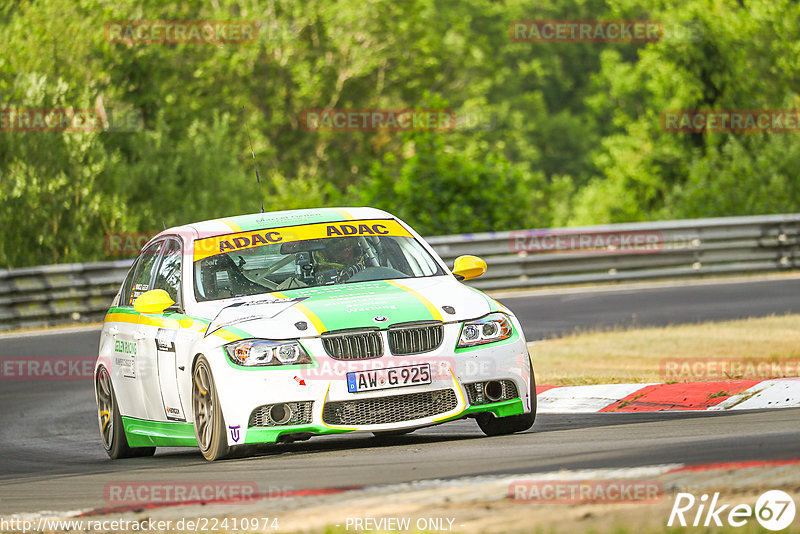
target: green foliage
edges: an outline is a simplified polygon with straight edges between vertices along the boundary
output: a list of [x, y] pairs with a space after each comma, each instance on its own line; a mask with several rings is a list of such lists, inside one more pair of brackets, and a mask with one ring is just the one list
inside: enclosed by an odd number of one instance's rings
[[465, 151], [446, 146], [442, 136], [427, 131], [405, 134], [406, 146], [403, 151], [407, 156], [386, 155], [381, 164], [376, 163], [360, 189], [361, 203], [390, 211], [406, 221], [413, 221], [416, 230], [426, 235], [492, 231], [498, 228], [533, 227], [547, 220], [544, 197], [545, 180], [541, 173], [533, 175], [524, 166], [512, 164], [497, 150], [468, 147]]
[[665, 200], [664, 214], [670, 217], [687, 218], [713, 216], [725, 216], [730, 214], [749, 215], [768, 213], [785, 213], [797, 210], [800, 197], [800, 180], [796, 177], [800, 166], [800, 144], [791, 136], [767, 135], [762, 137], [739, 139], [729, 136], [723, 145], [706, 157], [692, 162], [686, 181], [673, 189]]
[[797, 211], [800, 206], [796, 167], [800, 141], [799, 133], [678, 134], [661, 130], [659, 116], [665, 110], [717, 110], [798, 109], [798, 62], [787, 61], [787, 54], [796, 53], [800, 42], [800, 6], [796, 2], [763, 0], [743, 2], [691, 1], [679, 9], [656, 2], [629, 0], [616, 7], [622, 15], [637, 7], [652, 7], [652, 19], [670, 21], [691, 32], [644, 47], [634, 63], [609, 50], [602, 55], [602, 68], [594, 77], [596, 91], [591, 100], [596, 114], [610, 116], [616, 130], [606, 135], [592, 155], [598, 173], [585, 188], [577, 191], [570, 223], [577, 224], [669, 218], [756, 214]]
[[[0, 267], [108, 259], [102, 245], [107, 232], [158, 231], [162, 226], [259, 210], [258, 193], [243, 117], [247, 116], [262, 177], [265, 209], [367, 204], [388, 209], [427, 235], [668, 218], [786, 212], [800, 210], [800, 134], [677, 134], [662, 130], [659, 120], [662, 111], [684, 109], [799, 109], [800, 4], [789, 0], [562, 0], [486, 2], [482, 0], [312, 0], [305, 2], [242, 0], [112, 2], [108, 0], [34, 0], [0, 4], [0, 108], [96, 108], [108, 116], [133, 118], [121, 127], [113, 119], [105, 132], [0, 132]], [[480, 119], [449, 132], [326, 132], [303, 129], [302, 111], [322, 108], [452, 108], [458, 117]], [[509, 22], [522, 19], [661, 20], [671, 32], [658, 43], [517, 43], [509, 39]], [[116, 44], [105, 39], [104, 24], [124, 20], [237, 20], [261, 22], [257, 41], [247, 44]]]

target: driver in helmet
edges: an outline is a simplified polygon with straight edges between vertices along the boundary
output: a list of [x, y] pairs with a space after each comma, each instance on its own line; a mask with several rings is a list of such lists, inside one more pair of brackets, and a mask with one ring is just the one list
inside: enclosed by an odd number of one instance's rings
[[357, 238], [353, 237], [333, 238], [324, 251], [329, 262], [335, 265], [339, 273], [336, 279], [337, 283], [344, 282], [360, 271], [366, 268], [365, 259]]

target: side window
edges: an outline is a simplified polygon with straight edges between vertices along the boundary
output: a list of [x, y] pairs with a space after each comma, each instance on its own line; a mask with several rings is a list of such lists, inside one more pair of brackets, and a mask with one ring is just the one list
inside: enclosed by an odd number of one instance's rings
[[128, 304], [132, 306], [134, 300], [144, 293], [152, 289], [150, 284], [153, 272], [159, 258], [164, 242], [160, 241], [151, 245], [144, 250], [137, 261], [137, 266], [133, 278], [133, 284], [129, 299]]
[[182, 254], [180, 242], [170, 238], [166, 243], [166, 247], [162, 262], [159, 268], [153, 285], [153, 289], [162, 289], [166, 291], [174, 301], [180, 305], [181, 270], [182, 260]]
[[130, 306], [132, 301], [130, 297], [134, 274], [137, 267], [137, 262], [135, 261], [129, 270], [126, 276], [122, 286], [119, 303], [119, 306]]

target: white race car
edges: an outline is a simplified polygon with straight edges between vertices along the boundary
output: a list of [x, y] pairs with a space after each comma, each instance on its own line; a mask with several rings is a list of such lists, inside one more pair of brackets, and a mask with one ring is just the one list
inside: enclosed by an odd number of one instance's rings
[[369, 208], [327, 208], [255, 214], [208, 221], [165, 230], [143, 247], [105, 318], [94, 379], [102, 443], [112, 458], [152, 455], [156, 447], [197, 446], [207, 460], [221, 459], [245, 445], [304, 439], [317, 435], [356, 432], [395, 434], [471, 416], [488, 436], [524, 431], [534, 424], [536, 409], [533, 369], [520, 323], [506, 307], [460, 281], [484, 274], [487, 264], [472, 255], [457, 258], [452, 273], [431, 247], [409, 226], [386, 212]]

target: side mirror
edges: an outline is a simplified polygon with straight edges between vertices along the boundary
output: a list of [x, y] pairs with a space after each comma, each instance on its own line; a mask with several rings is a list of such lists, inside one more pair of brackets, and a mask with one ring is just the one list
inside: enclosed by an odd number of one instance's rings
[[145, 314], [160, 314], [175, 303], [166, 291], [159, 289], [147, 291], [134, 300], [134, 308], [137, 312]]
[[485, 261], [478, 257], [470, 255], [465, 255], [457, 258], [454, 263], [454, 267], [452, 273], [461, 280], [469, 280], [480, 276], [485, 273], [487, 269], [487, 265]]

